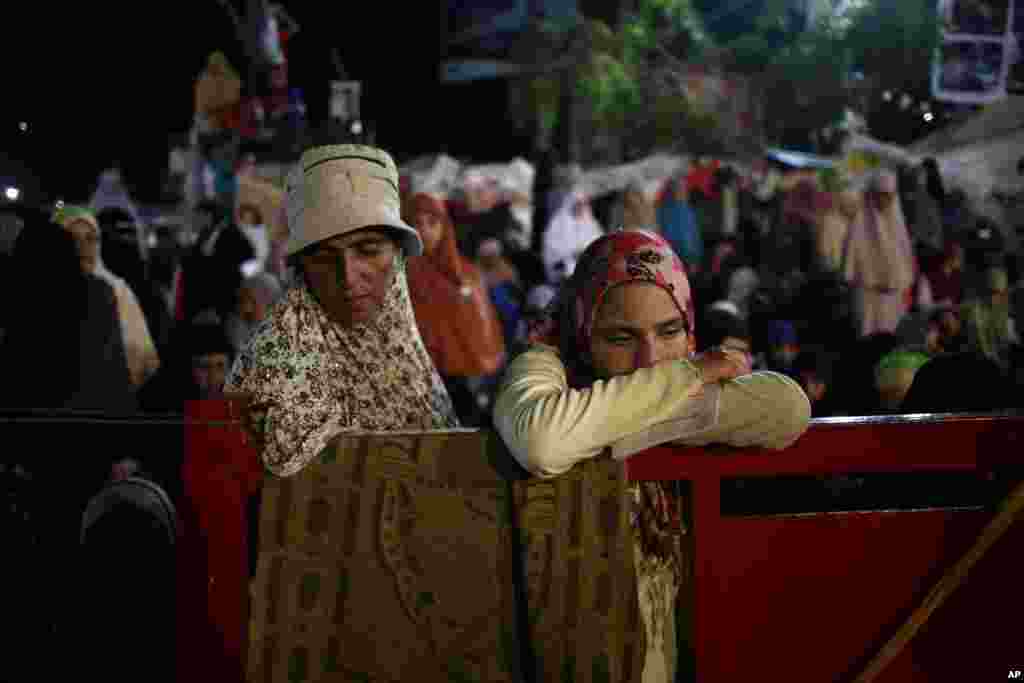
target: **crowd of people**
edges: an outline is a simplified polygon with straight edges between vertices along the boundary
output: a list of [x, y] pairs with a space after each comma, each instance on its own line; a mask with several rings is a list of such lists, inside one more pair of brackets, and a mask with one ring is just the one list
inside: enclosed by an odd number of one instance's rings
[[[498, 381], [512, 358], [529, 346], [529, 330], [556, 298], [588, 244], [616, 230], [646, 230], [664, 237], [684, 264], [693, 291], [698, 350], [726, 345], [752, 354], [754, 369], [776, 370], [797, 379], [811, 398], [816, 416], [1015, 408], [1021, 369], [1020, 342], [1015, 323], [1021, 302], [1014, 225], [1000, 225], [973, 213], [962, 192], [946, 190], [934, 162], [921, 167], [873, 172], [864, 185], [826, 188], [813, 173], [782, 173], [773, 194], [723, 168], [688, 168], [653, 190], [636, 186], [602, 197], [586, 197], [570, 172], [534, 187], [532, 214], [520, 212], [494, 182], [469, 184], [454, 196], [441, 196], [405, 186], [397, 210], [423, 241], [423, 254], [408, 257], [406, 271], [416, 330], [463, 426], [487, 426]], [[35, 379], [5, 401], [13, 408], [73, 408], [109, 411], [177, 412], [186, 399], [219, 396], [228, 371], [270, 310], [311, 274], [288, 255], [286, 240], [273, 236], [260, 206], [232, 205], [213, 199], [199, 202], [185, 238], [166, 247], [149, 248], [137, 218], [123, 209], [64, 206], [49, 217], [32, 218], [4, 241], [13, 281], [29, 281], [41, 262], [49, 263], [48, 277], [68, 281], [65, 288], [90, 295], [53, 302], [64, 314], [44, 324], [68, 327], [40, 336], [36, 299], [12, 302], [4, 319], [3, 358], [15, 376], [31, 371]], [[998, 382], [906, 399], [915, 377], [941, 367], [983, 368]], [[50, 363], [25, 363], [48, 343], [72, 333], [81, 339], [79, 359], [56, 353]]]
[[[178, 242], [155, 246], [131, 210], [65, 205], [48, 214], [28, 212], [2, 225], [9, 284], [37, 282], [45, 265], [46, 286], [8, 301], [3, 318], [0, 359], [8, 376], [5, 409], [179, 414], [186, 400], [241, 394], [250, 399], [246, 420], [269, 473], [290, 477], [318, 459], [332, 438], [342, 432], [494, 427], [526, 472], [550, 478], [609, 449], [620, 458], [661, 442], [785, 448], [803, 433], [811, 416], [1014, 410], [1023, 367], [1015, 322], [1021, 298], [1013, 229], [972, 213], [961, 192], [945, 189], [936, 165], [871, 172], [861, 181], [764, 166], [762, 175], [745, 178], [723, 166], [696, 163], [650, 185], [590, 198], [573, 169], [538, 168], [529, 211], [495, 182], [469, 182], [449, 197], [401, 181], [395, 161], [384, 150], [360, 145], [329, 145], [307, 149], [288, 177], [282, 219], [288, 229], [283, 237], [271, 232], [262, 208], [230, 194], [197, 203], [192, 224]], [[679, 590], [679, 561], [670, 545], [655, 543], [674, 522], [640, 513], [637, 530], [639, 580]], [[118, 453], [106, 476], [110, 482], [148, 478], [146, 464]], [[674, 656], [670, 639], [653, 639], [646, 665], [671, 679]], [[647, 485], [636, 490], [639, 511], [660, 510], [674, 493]], [[655, 634], [669, 604], [643, 602], [644, 625]]]

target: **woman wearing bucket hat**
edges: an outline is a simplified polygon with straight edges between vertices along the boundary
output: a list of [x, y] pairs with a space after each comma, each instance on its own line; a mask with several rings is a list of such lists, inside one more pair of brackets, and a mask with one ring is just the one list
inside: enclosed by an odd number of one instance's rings
[[423, 246], [417, 231], [401, 220], [397, 168], [385, 151], [362, 145], [332, 145], [308, 149], [287, 180], [287, 209], [290, 234], [286, 255], [298, 274], [295, 283], [269, 313], [237, 357], [224, 389], [252, 397], [252, 427], [262, 444], [262, 457], [268, 469], [279, 476], [291, 476], [312, 462], [334, 436], [345, 431], [384, 431], [438, 429], [458, 426], [451, 401], [420, 337], [410, 299], [406, 276], [406, 257], [422, 254]]

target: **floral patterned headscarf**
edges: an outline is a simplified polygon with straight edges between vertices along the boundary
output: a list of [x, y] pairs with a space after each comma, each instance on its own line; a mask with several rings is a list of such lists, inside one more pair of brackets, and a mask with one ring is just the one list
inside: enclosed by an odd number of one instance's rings
[[639, 230], [625, 230], [607, 234], [590, 244], [583, 253], [571, 278], [566, 282], [546, 313], [530, 331], [529, 342], [559, 348], [571, 382], [575, 386], [583, 386], [591, 382], [593, 377], [586, 361], [596, 314], [607, 293], [615, 286], [631, 282], [645, 282], [657, 285], [669, 293], [684, 319], [688, 333], [692, 336], [695, 330], [691, 290], [683, 264], [667, 241], [655, 233]]

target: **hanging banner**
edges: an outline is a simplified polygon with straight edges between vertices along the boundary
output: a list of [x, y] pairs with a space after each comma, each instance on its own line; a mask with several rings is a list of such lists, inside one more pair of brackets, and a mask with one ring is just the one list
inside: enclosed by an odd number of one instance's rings
[[940, 0], [940, 13], [943, 23], [942, 40], [934, 60], [931, 78], [933, 97], [943, 101], [964, 104], [986, 104], [1005, 98], [1008, 92], [1007, 84], [1011, 63], [1016, 60], [1016, 42], [1011, 31], [1014, 22], [1014, 0]]

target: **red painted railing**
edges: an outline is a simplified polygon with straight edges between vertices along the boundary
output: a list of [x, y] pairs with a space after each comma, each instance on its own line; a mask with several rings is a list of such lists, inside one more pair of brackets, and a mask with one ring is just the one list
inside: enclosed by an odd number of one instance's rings
[[[626, 462], [629, 478], [689, 481], [692, 488], [694, 544], [694, 647], [698, 681], [784, 680], [790, 683], [852, 680], [912, 613], [936, 582], [971, 546], [994, 513], [990, 505], [943, 506], [939, 509], [895, 510], [804, 511], [779, 514], [723, 513], [723, 490], [728, 491], [736, 508], [736, 479], [757, 482], [758, 497], [772, 496], [772, 483], [793, 475], [846, 476], [833, 482], [854, 486], [880, 473], [905, 473], [906, 498], [930, 484], [929, 473], [960, 474], [964, 488], [987, 488], [998, 499], [1004, 483], [1020, 481], [1024, 464], [1024, 418], [983, 416], [916, 417], [827, 420], [817, 422], [793, 447], [780, 452], [754, 451], [719, 453], [656, 448]], [[975, 681], [1005, 679], [1008, 671], [1024, 665], [1024, 585], [1024, 522], [1019, 522], [995, 543], [876, 681]], [[785, 509], [787, 501], [760, 501], [758, 505]], [[780, 494], [793, 489], [779, 485]]]
[[[657, 448], [626, 461], [628, 478], [688, 481], [692, 496], [693, 572], [693, 674], [698, 681], [783, 680], [790, 682], [852, 681], [913, 612], [935, 583], [969, 549], [995, 513], [995, 503], [1024, 472], [1024, 416], [906, 416], [897, 418], [853, 418], [816, 421], [798, 443], [783, 451]], [[257, 489], [263, 473], [254, 450], [246, 443], [228, 402], [193, 402], [187, 406], [183, 515], [187, 540], [182, 542], [182, 657], [219, 672], [217, 680], [243, 680], [248, 576], [246, 498]], [[1009, 670], [1024, 669], [1024, 588], [1021, 581], [1024, 553], [1024, 523], [1017, 523], [997, 541], [876, 680], [882, 682], [1005, 680]], [[885, 495], [861, 506], [843, 490], [870, 487], [877, 478], [885, 479]], [[955, 478], [937, 504], [920, 502], [937, 475]], [[179, 680], [198, 680], [184, 666]]]

